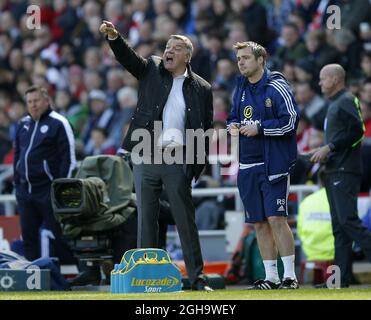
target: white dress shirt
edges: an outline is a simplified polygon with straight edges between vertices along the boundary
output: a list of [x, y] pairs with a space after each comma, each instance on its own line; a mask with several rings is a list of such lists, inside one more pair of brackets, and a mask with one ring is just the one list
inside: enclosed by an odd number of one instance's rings
[[185, 79], [188, 75], [188, 70], [186, 69], [183, 75], [173, 78], [173, 82], [172, 87], [163, 111], [163, 132], [159, 140], [159, 144], [162, 148], [170, 146], [176, 146], [185, 145], [185, 102], [183, 94], [183, 84]]

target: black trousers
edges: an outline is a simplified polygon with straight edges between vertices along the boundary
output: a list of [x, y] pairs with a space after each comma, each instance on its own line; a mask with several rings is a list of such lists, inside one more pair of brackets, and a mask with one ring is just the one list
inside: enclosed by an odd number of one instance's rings
[[52, 232], [55, 238], [54, 240], [50, 240], [50, 256], [59, 258], [60, 262], [69, 264], [75, 262], [71, 251], [67, 245], [62, 239], [61, 227], [54, 217], [51, 201], [50, 192], [50, 185], [44, 187], [39, 189], [34, 189], [30, 195], [28, 192], [27, 184], [21, 184], [16, 190], [16, 195], [18, 210], [20, 214], [21, 229], [24, 246], [25, 258], [31, 261], [41, 257], [40, 228], [42, 227]]
[[186, 176], [183, 164], [143, 164], [135, 165], [134, 163], [133, 168], [138, 210], [138, 247], [143, 248], [159, 247], [159, 228], [158, 221], [160, 208], [159, 199], [163, 186], [167, 194], [170, 206], [180, 239], [185, 263], [190, 281], [192, 284], [202, 272], [203, 268], [203, 263], [197, 227], [195, 221], [195, 209], [192, 201], [191, 192], [191, 182]]
[[357, 175], [346, 173], [331, 173], [326, 175], [325, 180], [325, 185], [330, 207], [332, 222], [333, 232], [335, 240], [335, 263], [340, 267], [341, 273], [341, 281], [342, 285], [349, 285], [351, 279], [352, 269], [352, 244], [355, 240], [359, 245], [369, 261], [371, 261], [371, 233], [362, 224], [358, 216], [357, 202], [357, 198], [360, 188], [361, 177]]

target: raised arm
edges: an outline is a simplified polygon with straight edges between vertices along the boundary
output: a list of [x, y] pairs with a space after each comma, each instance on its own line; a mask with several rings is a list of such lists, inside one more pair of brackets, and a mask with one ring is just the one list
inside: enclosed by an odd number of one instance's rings
[[115, 27], [111, 22], [104, 20], [99, 29], [101, 33], [105, 34], [111, 48], [118, 62], [125, 68], [135, 77], [140, 80], [145, 73], [148, 61], [139, 55], [132, 49], [128, 43], [119, 33]]

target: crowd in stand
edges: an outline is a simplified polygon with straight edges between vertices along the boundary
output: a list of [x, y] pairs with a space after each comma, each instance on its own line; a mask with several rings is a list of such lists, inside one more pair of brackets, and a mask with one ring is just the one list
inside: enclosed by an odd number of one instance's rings
[[[53, 99], [52, 104], [55, 110], [66, 116], [74, 128], [77, 144], [77, 154], [80, 159], [86, 156], [100, 154], [115, 154], [121, 144], [137, 101], [138, 81], [117, 63], [106, 41], [99, 32], [99, 26], [103, 19], [111, 21], [128, 40], [138, 53], [145, 57], [162, 54], [167, 40], [171, 34], [183, 34], [189, 36], [195, 46], [191, 64], [194, 71], [212, 84], [214, 95], [214, 119], [216, 128], [224, 129], [238, 72], [233, 44], [239, 41], [252, 40], [264, 45], [270, 54], [268, 68], [281, 71], [292, 84], [301, 113], [297, 136], [299, 153], [307, 152], [323, 144], [323, 126], [326, 113], [327, 102], [321, 94], [318, 85], [318, 72], [327, 63], [340, 63], [348, 73], [347, 83], [352, 92], [359, 98], [366, 129], [364, 143], [364, 156], [365, 170], [362, 189], [367, 192], [370, 187], [371, 167], [371, 54], [371, 3], [367, 0], [180, 0], [69, 0], [13, 0], [0, 0], [0, 163], [13, 163], [12, 144], [18, 120], [25, 116], [24, 92], [32, 83], [46, 87]], [[304, 160], [300, 160], [293, 176], [292, 183], [306, 183], [314, 177], [317, 169]], [[41, 8], [41, 27], [33, 30], [27, 27], [27, 7], [33, 3]], [[325, 10], [333, 4], [340, 8], [341, 29], [330, 29], [327, 20], [335, 18]]]

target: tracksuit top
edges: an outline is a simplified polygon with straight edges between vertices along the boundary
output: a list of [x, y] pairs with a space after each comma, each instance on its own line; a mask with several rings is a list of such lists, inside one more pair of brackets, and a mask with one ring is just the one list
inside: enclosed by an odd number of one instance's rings
[[20, 120], [17, 129], [15, 144], [14, 173], [14, 180], [16, 188], [21, 184], [27, 185], [28, 193], [32, 193], [34, 188], [41, 190], [49, 187], [52, 181], [57, 178], [62, 178], [71, 177], [72, 172], [76, 165], [74, 135], [71, 127], [66, 118], [49, 108], [40, 118], [38, 121], [34, 121], [30, 115], [26, 116]]
[[263, 76], [257, 83], [251, 84], [245, 76], [239, 76], [233, 99], [233, 105], [227, 121], [227, 125], [238, 122], [242, 125], [251, 124], [257, 124], [259, 129], [259, 134], [254, 137], [248, 137], [240, 134], [239, 139], [239, 156], [240, 166], [258, 163], [264, 163], [266, 174], [270, 182], [274, 182], [288, 175], [293, 165], [295, 164], [297, 155], [296, 132], [299, 117], [296, 103], [287, 81], [281, 73], [275, 72], [265, 69]]

